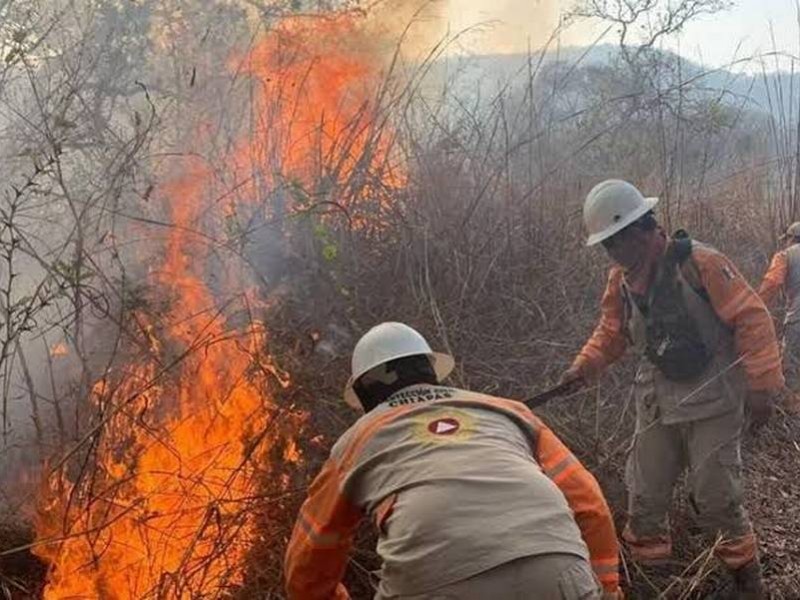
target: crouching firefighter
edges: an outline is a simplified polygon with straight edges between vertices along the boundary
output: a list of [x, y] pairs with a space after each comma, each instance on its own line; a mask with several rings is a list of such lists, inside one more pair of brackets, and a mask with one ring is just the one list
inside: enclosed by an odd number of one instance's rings
[[350, 597], [341, 583], [356, 527], [363, 516], [368, 515], [379, 533], [377, 551], [383, 562], [376, 599], [458, 598], [465, 600], [485, 598], [559, 600], [623, 597], [619, 589], [617, 538], [609, 509], [597, 483], [557, 437], [521, 403], [440, 385], [455, 365], [451, 356], [434, 352], [417, 331], [401, 323], [383, 323], [370, 330], [357, 342], [352, 359], [352, 375], [345, 389], [346, 403], [365, 412], [336, 443], [310, 490], [298, 516], [284, 562], [288, 598], [306, 600]]
[[562, 381], [592, 381], [631, 346], [644, 355], [635, 379], [636, 431], [626, 471], [629, 494], [629, 521], [622, 535], [634, 559], [644, 564], [665, 563], [672, 551], [668, 517], [673, 487], [678, 477], [687, 468], [691, 505], [698, 523], [714, 538], [722, 537], [714, 552], [729, 570], [736, 598], [765, 598], [765, 591], [754, 532], [742, 503], [740, 442], [747, 408], [754, 424], [765, 422], [784, 383], [775, 331], [767, 308], [729, 260], [717, 250], [692, 240], [682, 231], [669, 240], [652, 214], [657, 198], [645, 198], [631, 183], [609, 179], [592, 188], [584, 205], [584, 221], [589, 234], [588, 245], [602, 244], [613, 262], [602, 301], [600, 323], [567, 372], [562, 375]]

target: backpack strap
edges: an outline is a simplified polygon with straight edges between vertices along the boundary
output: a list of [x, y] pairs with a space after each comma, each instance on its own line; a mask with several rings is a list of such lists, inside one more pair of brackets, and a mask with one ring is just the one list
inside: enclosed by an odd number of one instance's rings
[[668, 254], [668, 258], [672, 259], [673, 264], [681, 266], [689, 259], [692, 253], [692, 240], [688, 233], [682, 229], [678, 229], [673, 235], [670, 243], [671, 258]]
[[693, 246], [693, 240], [685, 230], [679, 229], [672, 236], [667, 253], [667, 260], [680, 268], [683, 277], [696, 293], [708, 303], [710, 304], [710, 297], [702, 282], [702, 277], [699, 269], [695, 261], [691, 259]]
[[628, 326], [627, 326], [633, 314], [635, 301], [632, 297], [627, 284], [623, 278], [620, 284], [621, 293], [623, 302], [623, 317], [620, 324], [620, 330], [627, 342], [632, 346], [634, 341], [632, 340]]

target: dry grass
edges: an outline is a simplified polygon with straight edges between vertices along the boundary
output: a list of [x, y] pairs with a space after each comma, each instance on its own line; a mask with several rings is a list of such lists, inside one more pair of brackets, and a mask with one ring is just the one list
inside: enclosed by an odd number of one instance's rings
[[[406, 321], [423, 330], [438, 347], [451, 351], [460, 360], [453, 383], [502, 396], [521, 398], [547, 387], [570, 361], [593, 327], [607, 266], [604, 256], [583, 247], [579, 214], [582, 195], [599, 176], [572, 183], [574, 172], [560, 171], [531, 196], [513, 165], [485, 159], [480, 167], [469, 157], [481, 154], [484, 137], [475, 134], [475, 146], [445, 147], [429, 142], [429, 149], [409, 157], [413, 170], [411, 187], [397, 200], [397, 212], [389, 215], [389, 226], [367, 234], [327, 221], [341, 249], [335, 261], [320, 260], [314, 253], [315, 240], [305, 239], [312, 251], [304, 258], [320, 267], [311, 290], [297, 296], [279, 320], [288, 345], [284, 356], [299, 388], [295, 400], [305, 402], [311, 415], [306, 436], [322, 433], [328, 446], [354, 417], [336, 404], [349, 366], [346, 358], [357, 335], [384, 318]], [[774, 201], [767, 184], [770, 174], [751, 172], [721, 179], [672, 200], [661, 211], [673, 227], [681, 226], [730, 255], [752, 282], [756, 283], [773, 249]], [[795, 516], [792, 481], [800, 462], [796, 448], [800, 435], [791, 420], [781, 417], [746, 445], [748, 503], [760, 536], [767, 577], [776, 598], [793, 598], [799, 593], [794, 572], [798, 557], [791, 544]], [[554, 402], [540, 413], [598, 477], [622, 527], [625, 517], [625, 493], [621, 475], [632, 435], [633, 411], [631, 400], [632, 362], [628, 359], [610, 371], [599, 388], [570, 400], [568, 406]], [[724, 580], [709, 550], [714, 542], [697, 533], [679, 489], [672, 517], [676, 533], [676, 561], [667, 574], [644, 571], [626, 560], [624, 578], [630, 598], [701, 598]], [[346, 578], [357, 598], [370, 598], [370, 570], [378, 566], [370, 534], [363, 532]], [[333, 323], [351, 334], [332, 354], [306, 350], [305, 359], [292, 359], [291, 338], [325, 330]], [[316, 445], [309, 452], [308, 476], [325, 453]], [[283, 516], [291, 515], [303, 492], [299, 489]], [[487, 193], [486, 181], [503, 181]], [[648, 191], [664, 188], [650, 180]], [[492, 121], [481, 125], [492, 130]], [[608, 174], [627, 173], [623, 168]]]
[[[449, 81], [443, 81], [441, 98], [424, 97], [406, 79], [389, 77], [375, 98], [376, 112], [362, 111], [340, 129], [345, 139], [310, 149], [318, 171], [300, 186], [279, 162], [253, 165], [253, 180], [270, 182], [258, 188], [259, 202], [233, 238], [202, 230], [218, 252], [236, 245], [237, 253], [220, 258], [220, 265], [257, 269], [267, 262], [274, 266], [259, 274], [263, 294], [271, 298], [270, 349], [293, 383], [276, 393], [280, 407], [309, 413], [297, 435], [306, 461], [298, 467], [286, 464], [278, 450], [265, 461], [260, 501], [253, 503], [261, 534], [248, 559], [246, 581], [237, 598], [282, 598], [282, 558], [292, 523], [306, 486], [332, 443], [353, 419], [339, 400], [354, 339], [376, 321], [392, 319], [410, 322], [459, 359], [454, 384], [517, 399], [547, 387], [568, 364], [593, 326], [607, 266], [603, 257], [582, 247], [580, 201], [594, 182], [613, 175], [628, 178], [664, 198], [660, 212], [671, 228], [681, 226], [729, 254], [754, 282], [766, 265], [778, 226], [795, 217], [797, 139], [795, 115], [774, 119], [768, 132], [757, 126], [763, 122], [740, 105], [723, 106], [731, 118], [710, 119], [708, 98], [685, 82], [655, 77], [644, 86], [622, 66], [582, 68], [578, 65], [544, 66], [532, 55], [518, 82], [480, 101], [455, 97]], [[800, 491], [794, 483], [800, 454], [795, 423], [780, 418], [747, 445], [748, 500], [762, 543], [768, 577], [777, 598], [798, 598], [795, 499]], [[598, 476], [621, 524], [624, 519], [623, 465], [632, 434], [631, 362], [622, 362], [595, 390], [542, 410], [542, 415]], [[678, 556], [671, 576], [647, 574], [626, 561], [627, 586], [633, 598], [697, 597], [717, 578], [706, 540], [694, 533], [683, 501], [675, 502]], [[346, 579], [357, 599], [370, 597], [371, 570], [377, 566], [371, 533], [362, 532]], [[27, 553], [18, 554], [19, 568], [0, 564], [4, 577], [21, 583], [33, 596], [42, 568]], [[108, 296], [121, 306], [119, 315], [103, 314], [104, 323], [116, 331], [113, 318], [123, 323], [135, 292], [98, 269]], [[91, 289], [76, 275], [66, 288], [76, 291], [76, 305], [85, 311]], [[85, 403], [90, 383], [88, 361], [73, 396]], [[75, 266], [92, 257], [91, 247], [75, 249]], [[127, 144], [139, 151], [146, 132], [137, 129]], [[358, 165], [348, 177], [337, 177], [343, 164]], [[393, 148], [385, 160], [373, 161], [381, 146]], [[397, 170], [404, 172], [404, 185], [388, 185]], [[367, 132], [364, 148], [352, 142], [356, 132]], [[92, 416], [84, 413], [74, 417], [79, 431]], [[83, 321], [68, 325], [85, 337]], [[113, 255], [123, 273], [126, 255]], [[274, 99], [277, 107], [300, 100]], [[5, 541], [23, 546], [27, 537]], [[141, 222], [164, 229], [170, 223]], [[105, 195], [94, 200], [105, 207]]]

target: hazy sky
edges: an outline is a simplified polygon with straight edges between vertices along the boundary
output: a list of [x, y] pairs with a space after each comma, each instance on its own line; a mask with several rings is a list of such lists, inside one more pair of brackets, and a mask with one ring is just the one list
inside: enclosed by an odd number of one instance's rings
[[[800, 32], [794, 0], [740, 0], [733, 9], [712, 17], [707, 16], [687, 27], [680, 37], [669, 41], [668, 46], [695, 60], [700, 59], [708, 66], [720, 66], [742, 57], [773, 50], [769, 25], [773, 28], [777, 49], [796, 55], [800, 54], [799, 46]], [[459, 30], [481, 23], [494, 22], [479, 33], [471, 34], [463, 46], [476, 51], [510, 52], [524, 50], [530, 38], [533, 47], [541, 46], [558, 22], [559, 14], [570, 6], [570, 0], [448, 0], [447, 17], [451, 30]], [[585, 44], [594, 39], [604, 28], [585, 24], [566, 32], [562, 38], [562, 44]], [[610, 33], [605, 40], [612, 43], [616, 40]]]

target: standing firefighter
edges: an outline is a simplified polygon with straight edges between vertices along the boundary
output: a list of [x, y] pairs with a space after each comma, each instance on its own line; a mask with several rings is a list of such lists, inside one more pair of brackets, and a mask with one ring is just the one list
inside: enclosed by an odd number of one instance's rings
[[775, 395], [784, 387], [773, 323], [762, 301], [725, 256], [709, 246], [691, 240], [682, 231], [669, 240], [653, 216], [657, 198], [646, 198], [631, 184], [618, 180], [606, 180], [591, 190], [584, 205], [584, 220], [589, 233], [588, 245], [602, 244], [615, 265], [611, 268], [602, 302], [600, 323], [561, 381], [592, 381], [631, 346], [644, 356], [635, 379], [636, 433], [626, 472], [629, 494], [629, 521], [623, 535], [635, 560], [647, 565], [667, 562], [672, 549], [668, 518], [673, 486], [683, 470], [688, 468], [691, 504], [705, 530], [722, 541], [714, 547], [717, 555], [730, 571], [737, 598], [765, 598], [765, 592], [757, 550], [757, 541], [742, 502], [740, 442], [746, 404], [755, 425], [768, 419]]
[[784, 323], [783, 350], [784, 370], [788, 386], [791, 391], [786, 397], [788, 410], [793, 413], [800, 413], [800, 221], [790, 226], [781, 239], [788, 244], [785, 249], [775, 254], [759, 288], [759, 294], [766, 304], [770, 304], [779, 290], [783, 289], [787, 299], [787, 307]]
[[384, 323], [371, 329], [357, 344], [352, 359], [352, 376], [345, 390], [346, 403], [366, 412], [336, 443], [301, 508], [286, 555], [285, 569], [289, 599], [305, 600], [349, 597], [341, 583], [355, 529], [363, 515], [369, 515], [379, 534], [377, 550], [383, 562], [377, 599], [459, 598], [464, 600], [485, 598], [560, 600], [622, 597], [618, 585], [618, 545], [609, 509], [595, 480], [560, 441], [529, 409], [517, 402], [438, 385], [454, 368], [451, 356], [432, 352], [422, 335], [401, 323]]

